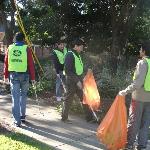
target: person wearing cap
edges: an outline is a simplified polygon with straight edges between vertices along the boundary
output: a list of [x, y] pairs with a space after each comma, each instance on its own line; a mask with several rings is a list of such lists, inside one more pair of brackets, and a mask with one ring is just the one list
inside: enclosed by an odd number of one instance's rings
[[141, 45], [140, 52], [140, 57], [143, 58], [137, 62], [135, 73], [134, 71], [133, 81], [126, 89], [119, 92], [119, 95], [125, 96], [126, 95], [129, 93], [132, 93], [132, 98], [129, 110], [128, 126], [127, 139], [127, 144], [125, 149], [128, 150], [132, 150], [136, 147], [133, 146], [137, 136], [137, 150], [142, 150], [146, 149], [147, 144], [148, 140], [149, 131], [150, 121], [150, 41], [146, 41]]
[[53, 48], [52, 55], [52, 59], [56, 73], [56, 99], [59, 103], [62, 99], [63, 88], [62, 84], [64, 84], [64, 79], [65, 77], [63, 73], [64, 67], [64, 58], [66, 53], [64, 53], [64, 42], [63, 40], [59, 40], [56, 44], [56, 48], [54, 50]]
[[16, 127], [20, 127], [21, 126], [21, 122], [25, 122], [26, 112], [26, 108], [27, 94], [29, 86], [29, 80], [30, 78], [33, 85], [35, 82], [35, 73], [34, 66], [31, 49], [24, 43], [25, 37], [23, 33], [19, 32], [14, 36], [14, 43], [10, 45], [9, 46], [7, 50], [5, 55], [4, 66], [4, 81], [8, 83], [10, 79], [10, 84], [12, 100], [12, 113], [14, 120], [14, 124]]
[[[66, 55], [64, 64], [64, 68], [66, 76], [66, 83], [67, 91], [65, 99], [63, 103], [62, 113], [61, 117], [62, 116], [61, 120], [64, 122], [70, 122], [68, 119], [68, 115], [70, 108], [71, 105], [73, 100], [73, 97], [76, 93], [80, 100], [81, 101], [82, 101], [83, 95], [83, 87], [82, 83], [83, 77], [82, 78], [83, 72], [83, 68], [84, 70], [83, 64], [82, 57], [81, 59], [80, 53], [83, 49], [84, 42], [82, 39], [79, 38], [75, 39], [74, 39], [71, 44], [71, 50], [70, 48]], [[93, 118], [92, 112], [91, 111], [88, 106], [89, 105], [82, 105], [85, 112], [85, 117], [87, 121], [91, 121]]]

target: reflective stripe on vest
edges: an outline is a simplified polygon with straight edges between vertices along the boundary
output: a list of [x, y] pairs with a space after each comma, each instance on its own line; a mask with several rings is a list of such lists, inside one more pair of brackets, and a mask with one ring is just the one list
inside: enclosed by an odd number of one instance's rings
[[64, 64], [64, 54], [62, 50], [62, 52], [58, 50], [54, 50], [54, 51], [56, 54], [60, 64]]
[[79, 58], [74, 52], [70, 51], [67, 51], [70, 52], [73, 54], [73, 55], [75, 59], [75, 65], [76, 73], [77, 75], [81, 75], [83, 72], [83, 63], [81, 58], [79, 54]]
[[8, 49], [8, 71], [22, 72], [26, 72], [27, 70], [27, 45], [19, 46], [15, 46], [17, 45], [13, 44], [9, 46]]
[[145, 59], [148, 65], [148, 69], [147, 74], [145, 79], [144, 86], [145, 91], [150, 91], [150, 59], [146, 58]]

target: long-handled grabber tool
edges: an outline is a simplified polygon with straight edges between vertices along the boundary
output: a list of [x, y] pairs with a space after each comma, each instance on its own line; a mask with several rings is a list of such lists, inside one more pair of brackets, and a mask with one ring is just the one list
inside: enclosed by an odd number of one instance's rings
[[40, 104], [39, 99], [37, 95], [37, 90], [36, 83], [32, 84], [34, 91], [36, 102], [37, 102], [40, 114], [42, 114], [44, 117], [44, 112], [43, 114], [40, 110]]

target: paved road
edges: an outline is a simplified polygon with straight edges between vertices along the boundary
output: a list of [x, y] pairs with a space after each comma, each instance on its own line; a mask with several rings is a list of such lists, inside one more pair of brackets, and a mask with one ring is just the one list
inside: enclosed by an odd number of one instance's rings
[[[100, 144], [96, 137], [96, 130], [98, 126], [97, 124], [87, 123], [84, 119], [74, 116], [70, 116], [70, 120], [72, 120], [73, 124], [68, 124], [61, 122], [60, 117], [60, 115], [55, 108], [56, 107], [51, 107], [48, 103], [46, 104], [40, 104], [40, 108], [34, 100], [29, 99], [28, 101], [27, 110], [27, 123], [22, 125], [22, 127], [18, 129], [22, 133], [32, 137], [53, 147], [57, 150], [104, 150], [104, 146]], [[1, 95], [0, 98], [0, 121], [5, 122], [8, 124], [12, 124], [11, 109], [11, 102], [10, 95]]]

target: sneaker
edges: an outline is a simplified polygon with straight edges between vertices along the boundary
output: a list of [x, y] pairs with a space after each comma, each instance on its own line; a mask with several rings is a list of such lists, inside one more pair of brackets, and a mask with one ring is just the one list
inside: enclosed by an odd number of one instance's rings
[[87, 122], [92, 123], [97, 123], [99, 122], [95, 119], [93, 118], [90, 118], [86, 119]]
[[64, 95], [62, 98], [61, 96], [61, 100], [63, 100], [64, 102], [65, 98]]
[[67, 120], [60, 119], [62, 120], [60, 121], [64, 121], [63, 122], [68, 124], [72, 124], [72, 121], [67, 119]]
[[61, 99], [63, 98], [59, 97], [56, 97], [57, 102], [61, 102]]
[[137, 145], [136, 150], [146, 150], [146, 147], [141, 146], [143, 147], [139, 146], [138, 146]]
[[21, 124], [18, 124], [14, 122], [13, 125], [15, 127], [21, 127]]
[[132, 146], [127, 146], [127, 147], [122, 150], [134, 150], [136, 149]]
[[21, 116], [21, 122], [24, 123], [25, 123], [25, 116]]

